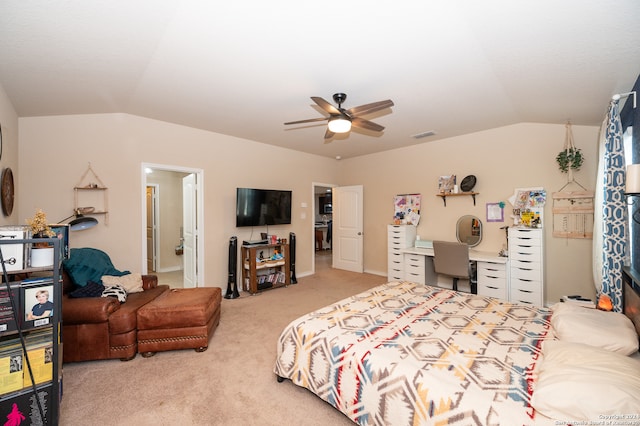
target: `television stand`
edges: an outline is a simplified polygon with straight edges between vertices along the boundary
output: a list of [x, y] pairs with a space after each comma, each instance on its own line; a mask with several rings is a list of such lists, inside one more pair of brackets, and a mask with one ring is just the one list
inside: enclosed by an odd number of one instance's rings
[[[290, 255], [289, 244], [281, 244], [271, 244], [243, 245], [241, 248], [242, 272], [242, 282], [243, 290], [248, 292], [253, 295], [263, 290], [287, 286], [290, 284]], [[270, 260], [273, 255], [277, 250], [282, 255], [282, 259]], [[264, 260], [257, 259], [262, 251]]]

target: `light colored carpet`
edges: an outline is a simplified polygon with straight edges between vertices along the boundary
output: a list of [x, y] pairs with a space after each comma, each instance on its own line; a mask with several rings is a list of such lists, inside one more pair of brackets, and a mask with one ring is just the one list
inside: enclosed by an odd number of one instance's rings
[[211, 339], [209, 349], [201, 354], [191, 350], [161, 352], [150, 358], [137, 357], [129, 362], [114, 360], [64, 364], [64, 392], [61, 407], [60, 425], [329, 425], [353, 425], [348, 418], [308, 391], [287, 381], [278, 383], [273, 372], [277, 339], [282, 329], [290, 322], [301, 315], [375, 286], [386, 282], [386, 277], [367, 274], [361, 274], [321, 267], [314, 275], [298, 279], [298, 284], [267, 291], [252, 297], [243, 292], [240, 298], [232, 300], [223, 299], [220, 325]]

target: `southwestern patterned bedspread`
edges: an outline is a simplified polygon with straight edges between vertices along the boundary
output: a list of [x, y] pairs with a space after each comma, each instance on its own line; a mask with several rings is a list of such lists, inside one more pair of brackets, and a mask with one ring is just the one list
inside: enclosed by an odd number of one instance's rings
[[444, 424], [518, 425], [534, 423], [534, 410], [529, 403], [535, 366], [539, 359], [542, 339], [551, 338], [549, 310], [408, 282], [390, 282], [310, 313], [292, 322], [279, 337], [275, 372], [279, 378], [287, 378], [297, 385], [305, 387], [361, 425], [421, 425]]

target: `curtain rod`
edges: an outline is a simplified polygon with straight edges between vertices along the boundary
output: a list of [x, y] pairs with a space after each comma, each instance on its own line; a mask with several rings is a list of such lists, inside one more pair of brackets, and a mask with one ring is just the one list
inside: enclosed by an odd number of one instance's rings
[[628, 92], [619, 94], [615, 94], [612, 96], [612, 100], [617, 101], [623, 97], [627, 97], [633, 95], [633, 107], [635, 110], [636, 106], [636, 95], [637, 95], [636, 91], [630, 91], [632, 92]]

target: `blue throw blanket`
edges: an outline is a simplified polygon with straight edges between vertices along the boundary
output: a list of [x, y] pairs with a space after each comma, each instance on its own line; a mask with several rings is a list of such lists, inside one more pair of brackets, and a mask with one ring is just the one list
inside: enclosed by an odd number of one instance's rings
[[89, 281], [97, 283], [102, 283], [101, 278], [104, 275], [121, 276], [130, 274], [130, 271], [120, 271], [115, 268], [107, 254], [100, 250], [92, 248], [72, 248], [70, 251], [70, 258], [63, 260], [63, 267], [76, 287], [85, 287]]

